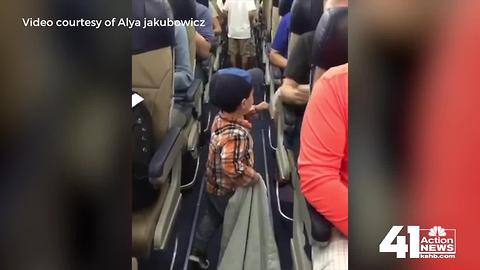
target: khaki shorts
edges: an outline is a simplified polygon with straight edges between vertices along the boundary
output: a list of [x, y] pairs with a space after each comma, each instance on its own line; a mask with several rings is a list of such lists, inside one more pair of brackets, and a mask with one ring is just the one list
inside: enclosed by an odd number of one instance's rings
[[237, 39], [229, 38], [228, 43], [228, 54], [231, 55], [236, 55], [240, 54], [243, 57], [250, 57], [254, 55], [254, 48], [253, 43], [251, 38], [249, 39]]

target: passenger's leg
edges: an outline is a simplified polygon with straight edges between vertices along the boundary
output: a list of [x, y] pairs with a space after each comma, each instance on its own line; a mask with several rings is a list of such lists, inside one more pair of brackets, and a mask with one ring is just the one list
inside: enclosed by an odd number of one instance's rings
[[202, 61], [198, 60], [197, 59], [195, 66], [195, 71], [194, 75], [195, 79], [199, 79], [204, 83], [206, 83], [208, 79], [208, 73], [207, 75], [202, 65], [203, 64]]
[[207, 193], [206, 196], [206, 206], [205, 211], [196, 230], [195, 239], [194, 243], [193, 248], [194, 253], [199, 252], [202, 254], [206, 254], [207, 247], [209, 242], [213, 235], [216, 231], [222, 224], [225, 210], [229, 200], [230, 196], [218, 196]]
[[294, 156], [293, 156], [295, 161], [298, 159], [300, 147], [300, 135], [301, 127], [303, 119], [303, 115], [304, 107], [295, 105], [285, 104], [284, 102], [283, 106], [284, 118], [284, 146], [293, 152]]
[[252, 55], [251, 51], [250, 40], [248, 39], [241, 39], [243, 40], [239, 40], [239, 44], [241, 59], [241, 65], [243, 69], [247, 69], [250, 56]]
[[230, 59], [230, 60], [232, 67], [237, 67], [237, 55], [239, 51], [238, 48], [238, 40], [231, 38], [229, 38], [228, 43], [228, 52]]
[[294, 159], [295, 161], [298, 160], [300, 148], [300, 137], [301, 127], [303, 120], [303, 115], [300, 115], [296, 114], [295, 117], [295, 123], [292, 141], [292, 150], [294, 155]]

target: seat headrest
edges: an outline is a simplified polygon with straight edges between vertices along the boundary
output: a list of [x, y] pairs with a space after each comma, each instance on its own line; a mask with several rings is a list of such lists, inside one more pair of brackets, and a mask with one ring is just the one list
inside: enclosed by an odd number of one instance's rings
[[291, 32], [300, 35], [307, 32], [315, 30], [323, 12], [323, 0], [294, 0], [292, 5], [291, 12], [291, 19], [290, 28]]
[[291, 11], [291, 7], [292, 7], [293, 0], [279, 0], [279, 14], [280, 16], [284, 16], [286, 14]]
[[173, 20], [173, 15], [169, 4], [167, 0], [133, 0], [132, 4], [133, 10], [133, 20], [140, 20], [142, 25], [139, 27], [133, 27], [132, 32], [132, 48], [133, 54], [137, 54], [149, 51], [171, 46], [175, 45], [174, 36], [174, 30], [173, 26], [147, 27], [143, 30], [143, 24], [144, 18], [151, 19], [166, 20], [169, 18]]
[[174, 17], [177, 20], [185, 20], [196, 19], [196, 1], [194, 0], [169, 0], [171, 6], [173, 11]]
[[315, 33], [312, 51], [312, 64], [321, 68], [326, 69], [343, 64], [348, 62], [348, 7], [340, 7], [331, 9], [324, 12], [319, 22]]

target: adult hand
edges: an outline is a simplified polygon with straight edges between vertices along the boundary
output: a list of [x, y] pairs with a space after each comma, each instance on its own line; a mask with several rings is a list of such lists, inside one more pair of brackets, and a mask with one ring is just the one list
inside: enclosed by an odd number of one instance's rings
[[255, 106], [256, 111], [267, 110], [269, 108], [269, 104], [266, 102], [264, 101], [256, 105]]
[[310, 93], [308, 89], [303, 89], [299, 87], [295, 87], [295, 88], [288, 85], [284, 85], [279, 89], [280, 91], [280, 96], [281, 98], [285, 103], [299, 105], [303, 105], [307, 103], [309, 99]]

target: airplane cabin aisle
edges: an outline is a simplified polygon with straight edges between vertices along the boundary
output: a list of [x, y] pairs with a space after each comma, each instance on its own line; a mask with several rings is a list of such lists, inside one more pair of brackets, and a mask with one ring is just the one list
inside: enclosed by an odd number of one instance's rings
[[[261, 111], [253, 121], [252, 137], [254, 141], [255, 169], [263, 176], [267, 186], [275, 233], [282, 269], [292, 269], [292, 262], [290, 250], [290, 240], [292, 236], [292, 224], [291, 219], [293, 215], [293, 197], [290, 184], [281, 187], [277, 187], [276, 172], [276, 166], [274, 149], [276, 142], [269, 139], [269, 128], [273, 128], [268, 111]], [[205, 170], [208, 147], [209, 131], [204, 135], [205, 141], [199, 151], [199, 164], [194, 185], [188, 189], [182, 190], [182, 197], [181, 208], [176, 219], [167, 249], [163, 251], [152, 251], [151, 257], [147, 260], [139, 260], [139, 269], [145, 270], [164, 269], [186, 270], [191, 268], [188, 260], [196, 227], [203, 204], [203, 192], [205, 185], [203, 178]], [[187, 165], [182, 168], [182, 184], [188, 183], [195, 175], [196, 161], [186, 154], [183, 164]], [[211, 243], [208, 253], [210, 264], [210, 269], [215, 269], [217, 263], [221, 234], [218, 230]], [[205, 104], [202, 127], [204, 131], [207, 124], [209, 111], [212, 119], [218, 111], [211, 104]], [[255, 104], [263, 101], [265, 96], [263, 92], [255, 92]], [[281, 196], [282, 200], [278, 200], [277, 193]], [[267, 91], [266, 85], [263, 90]]]

